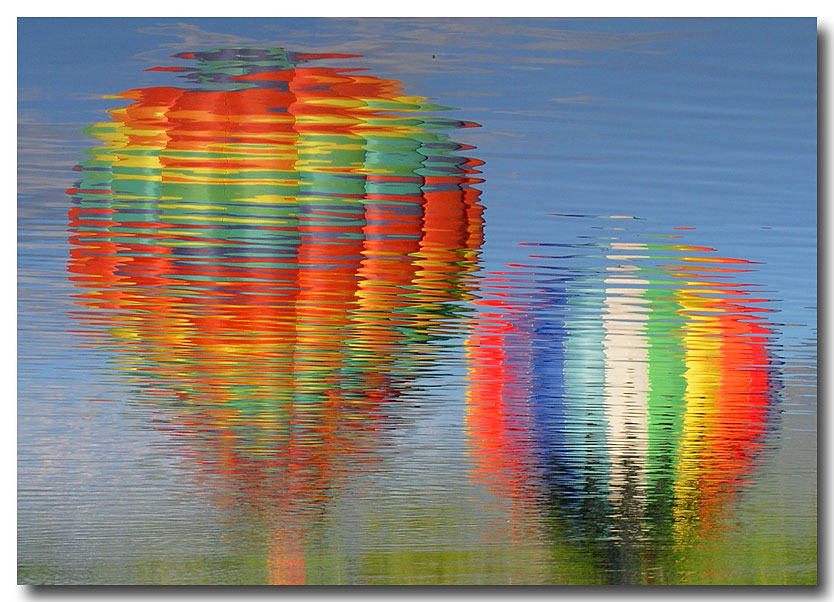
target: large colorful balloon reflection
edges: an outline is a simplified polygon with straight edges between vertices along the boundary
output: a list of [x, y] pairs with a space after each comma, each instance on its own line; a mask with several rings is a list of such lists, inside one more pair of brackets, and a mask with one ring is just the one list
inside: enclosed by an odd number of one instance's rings
[[272, 582], [303, 583], [305, 512], [322, 507], [346, 457], [374, 449], [376, 425], [408, 388], [411, 374], [430, 358], [431, 342], [454, 330], [464, 309], [483, 234], [475, 160], [455, 154], [466, 149], [438, 130], [476, 125], [425, 115], [441, 108], [402, 94], [397, 82], [357, 73], [362, 70], [307, 66], [307, 62], [337, 55], [305, 55], [274, 49], [239, 48], [179, 54], [197, 65], [156, 69], [181, 72], [189, 86], [134, 89], [115, 96], [131, 104], [110, 111], [111, 120], [88, 128], [99, 143], [80, 166], [70, 219], [72, 249], [69, 270], [78, 289], [84, 331], [99, 344], [116, 348], [124, 373], [132, 375], [143, 396], [176, 401], [166, 406], [168, 419], [202, 466], [227, 480], [233, 495], [258, 509], [272, 532], [270, 567]]
[[700, 539], [713, 536], [751, 473], [764, 440], [770, 413], [773, 362], [768, 351], [773, 338], [761, 303], [738, 278], [750, 262], [709, 256], [713, 249], [676, 244], [610, 241], [596, 246], [596, 260], [581, 268], [547, 264], [547, 260], [493, 275], [482, 284], [485, 293], [474, 334], [468, 339], [469, 380], [467, 427], [477, 468], [474, 478], [488, 484], [496, 495], [510, 500], [516, 512], [535, 513], [547, 505], [559, 539], [584, 542], [588, 555], [612, 581], [640, 582], [660, 561], [644, 557], [640, 542], [652, 540], [647, 549], [662, 549], [667, 541], [670, 558]]

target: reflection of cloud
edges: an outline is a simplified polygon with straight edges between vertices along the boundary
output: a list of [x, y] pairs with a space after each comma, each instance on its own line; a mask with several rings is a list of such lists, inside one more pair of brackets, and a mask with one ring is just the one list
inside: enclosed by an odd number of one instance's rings
[[[32, 194], [47, 191], [63, 191], [77, 176], [72, 170], [78, 159], [78, 145], [87, 141], [81, 130], [84, 124], [67, 123], [63, 124], [48, 124], [41, 121], [29, 122], [19, 119], [18, 128], [17, 161], [17, 185], [19, 194]], [[62, 206], [66, 206], [66, 200], [62, 194], [55, 199]], [[20, 207], [19, 211], [26, 212], [28, 208]]]
[[506, 137], [517, 138], [525, 138], [528, 136], [525, 134], [515, 132], [495, 130], [490, 132], [490, 135]]
[[[495, 97], [500, 96], [500, 93], [495, 91], [480, 91], [462, 90], [456, 89], [458, 90], [450, 90], [443, 93], [444, 97], [451, 96], [464, 96], [468, 98], [473, 97]], [[486, 107], [473, 107], [466, 110], [490, 110]]]
[[588, 95], [579, 95], [581, 96], [569, 97], [561, 97], [553, 98], [549, 99], [550, 102], [565, 103], [585, 103], [590, 101], [599, 99], [599, 97]]
[[[525, 49], [588, 51], [615, 50], [631, 50], [631, 47], [692, 37], [692, 33], [675, 31], [624, 32], [590, 31], [554, 28], [538, 25], [544, 21], [540, 19], [503, 19], [487, 18], [465, 19], [430, 19], [401, 19], [345, 20], [345, 31], [368, 34], [378, 32], [414, 41], [426, 45], [436, 45], [448, 48], [496, 48], [496, 38], [504, 36], [517, 40], [528, 39], [529, 43], [516, 46]], [[398, 32], [379, 25], [390, 24], [402, 26], [405, 22], [411, 27]], [[557, 20], [546, 20], [548, 24]], [[605, 21], [597, 21], [601, 26]]]
[[36, 87], [19, 87], [17, 94], [17, 101], [22, 102], [33, 101], [41, 99], [43, 96], [43, 92], [40, 88]]
[[173, 24], [162, 24], [138, 29], [139, 33], [180, 38], [181, 41], [160, 44], [161, 47], [179, 50], [191, 50], [204, 46], [234, 46], [253, 42], [253, 38], [241, 37], [236, 35], [216, 32], [208, 32], [191, 23], [180, 23]]
[[586, 64], [587, 61], [576, 59], [571, 59], [551, 57], [534, 57], [532, 58], [520, 58], [516, 59], [517, 62], [522, 63], [544, 64], [557, 65], [571, 65]]
[[645, 48], [646, 49], [634, 49], [632, 52], [636, 54], [653, 55], [667, 55], [671, 54], [671, 51]]
[[[164, 50], [168, 52], [201, 49], [207, 49], [213, 47], [230, 47], [251, 45], [255, 41], [251, 38], [238, 36], [233, 34], [206, 31], [191, 23], [178, 22], [174, 24], [161, 23], [153, 26], [141, 27], [137, 31], [143, 34], [179, 38], [179, 41], [160, 43], [157, 48], [140, 52], [134, 55], [135, 59], [158, 65], [161, 58], [159, 51]], [[230, 24], [235, 21], [233, 19], [229, 19]]]
[[491, 112], [495, 114], [507, 115], [531, 117], [536, 118], [540, 118], [545, 115], [557, 115], [560, 113], [547, 113], [539, 109], [520, 109], [518, 110], [495, 110]]
[[[281, 28], [281, 37], [266, 44], [320, 52], [353, 53], [364, 55], [363, 63], [368, 66], [393, 67], [398, 74], [458, 72], [464, 70], [468, 73], [496, 73], [523, 63], [547, 65], [578, 64], [587, 63], [586, 58], [552, 56], [557, 51], [619, 51], [631, 53], [660, 52], [651, 45], [700, 35], [681, 31], [614, 32], [573, 30], [552, 27], [556, 20], [545, 21], [545, 26], [540, 19], [502, 19], [484, 18], [458, 19], [346, 18], [328, 20], [326, 24], [339, 26], [339, 35], [318, 31], [313, 35], [303, 29], [287, 29], [283, 23], [265, 23], [264, 31], [270, 32]], [[507, 63], [507, 54], [500, 50], [508, 44], [524, 52], [515, 54], [512, 65]], [[592, 22], [604, 29], [608, 26], [601, 20]], [[646, 20], [647, 26], [656, 26], [656, 22]], [[328, 38], [338, 40], [328, 45]]]
[[519, 46], [524, 49], [552, 51], [565, 50], [598, 51], [610, 51], [614, 50], [629, 51], [646, 50], [638, 47], [660, 42], [667, 42], [692, 37], [697, 34], [671, 31], [651, 32], [602, 32], [557, 30], [546, 39]]
[[27, 109], [18, 109], [17, 120], [18, 124], [29, 124], [42, 123], [45, 119], [42, 111], [35, 109]]
[[71, 122], [61, 123], [49, 123], [42, 121], [30, 123], [19, 121], [18, 126], [18, 141], [20, 149], [29, 148], [28, 144], [39, 143], [46, 145], [53, 145], [53, 148], [61, 148], [74, 143], [84, 143], [88, 140], [81, 130], [88, 124]]

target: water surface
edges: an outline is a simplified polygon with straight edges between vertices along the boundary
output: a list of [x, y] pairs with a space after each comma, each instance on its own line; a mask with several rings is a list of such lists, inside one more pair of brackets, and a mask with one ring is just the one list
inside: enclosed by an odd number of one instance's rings
[[816, 25], [814, 20], [465, 20], [23, 19], [19, 21], [18, 378], [18, 578], [21, 583], [591, 584], [816, 583]]

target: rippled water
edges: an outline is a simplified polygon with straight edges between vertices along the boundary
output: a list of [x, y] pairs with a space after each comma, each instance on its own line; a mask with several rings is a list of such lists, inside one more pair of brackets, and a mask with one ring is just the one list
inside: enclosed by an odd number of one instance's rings
[[19, 22], [18, 379], [18, 578], [20, 583], [595, 584], [700, 583], [816, 583], [816, 22], [812, 20], [362, 20], [132, 19], [112, 21], [23, 19]]

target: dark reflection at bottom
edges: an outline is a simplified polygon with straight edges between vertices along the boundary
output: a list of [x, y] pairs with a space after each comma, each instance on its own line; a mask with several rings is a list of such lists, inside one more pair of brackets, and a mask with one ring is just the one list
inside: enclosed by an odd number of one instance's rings
[[773, 334], [750, 284], [740, 281], [752, 266], [750, 262], [712, 256], [712, 249], [681, 244], [632, 242], [627, 232], [595, 243], [536, 245], [543, 250], [569, 250], [563, 255], [531, 255], [534, 263], [487, 275], [481, 282], [484, 294], [473, 335], [468, 339], [469, 381], [467, 428], [475, 470], [472, 476], [500, 499], [508, 500], [518, 522], [526, 518], [543, 525], [557, 557], [577, 557], [589, 582], [624, 583], [675, 582], [676, 566], [694, 544], [720, 536], [764, 446], [771, 412], [775, 362], [769, 357]]

